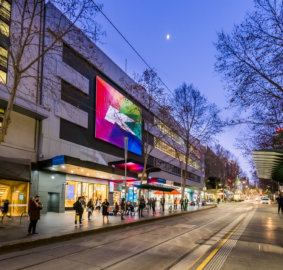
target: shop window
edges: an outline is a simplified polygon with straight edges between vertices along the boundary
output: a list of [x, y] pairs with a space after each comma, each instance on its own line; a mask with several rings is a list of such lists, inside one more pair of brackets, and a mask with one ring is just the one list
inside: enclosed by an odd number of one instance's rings
[[98, 198], [102, 201], [104, 201], [107, 197], [108, 192], [107, 189], [107, 185], [82, 182], [74, 181], [66, 181], [67, 183], [65, 193], [65, 207], [70, 208], [74, 207], [73, 206], [73, 205], [80, 196], [84, 196], [87, 203], [90, 199], [94, 199], [94, 203]]
[[0, 15], [5, 19], [8, 21], [10, 20], [11, 9], [11, 5], [8, 1], [4, 0], [1, 0], [0, 5]]
[[19, 181], [4, 180], [0, 179], [0, 205], [2, 205], [6, 199], [10, 202], [9, 203], [8, 215], [15, 216], [21, 216], [22, 214], [27, 212], [28, 205], [28, 201], [29, 183], [25, 182]]

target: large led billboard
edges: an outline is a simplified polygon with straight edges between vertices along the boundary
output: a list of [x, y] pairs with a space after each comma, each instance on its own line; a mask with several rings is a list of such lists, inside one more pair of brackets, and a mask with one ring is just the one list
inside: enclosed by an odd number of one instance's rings
[[124, 138], [128, 136], [128, 150], [136, 154], [140, 155], [142, 154], [141, 133], [141, 124], [142, 126], [141, 112], [140, 108], [115, 89], [101, 78], [97, 76], [96, 85], [96, 120], [95, 137], [104, 141], [108, 142], [121, 148], [124, 148]]

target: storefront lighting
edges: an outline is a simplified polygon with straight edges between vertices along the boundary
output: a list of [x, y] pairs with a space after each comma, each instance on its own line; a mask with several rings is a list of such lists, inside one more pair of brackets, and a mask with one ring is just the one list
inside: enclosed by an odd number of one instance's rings
[[91, 174], [88, 173], [85, 175], [89, 176]]
[[84, 169], [80, 169], [81, 172], [84, 172]]
[[69, 172], [73, 174], [75, 172], [72, 170]]
[[55, 179], [55, 175], [54, 177], [52, 174], [51, 179]]
[[61, 165], [61, 168], [64, 169], [67, 167], [65, 165]]

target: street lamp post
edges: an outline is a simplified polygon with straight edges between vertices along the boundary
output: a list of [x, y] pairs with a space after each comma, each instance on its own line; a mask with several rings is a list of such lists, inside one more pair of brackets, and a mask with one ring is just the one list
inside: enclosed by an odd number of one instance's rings
[[127, 166], [128, 150], [128, 137], [124, 137], [124, 149], [125, 165], [125, 177], [124, 181], [125, 193], [125, 199], [126, 201], [127, 187]]

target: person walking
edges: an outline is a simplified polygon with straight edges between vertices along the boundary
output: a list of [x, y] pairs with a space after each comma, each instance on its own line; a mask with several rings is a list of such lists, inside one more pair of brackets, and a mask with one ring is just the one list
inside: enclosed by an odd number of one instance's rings
[[126, 204], [125, 206], [125, 198], [122, 198], [120, 205], [121, 213], [121, 220], [124, 220], [124, 216], [125, 208]]
[[103, 223], [106, 216], [107, 222], [108, 224], [109, 222], [109, 203], [106, 198], [102, 204], [102, 209], [103, 221]]
[[181, 206], [181, 210], [184, 210], [184, 199], [182, 197], [180, 201]]
[[101, 207], [101, 200], [99, 199], [97, 199], [96, 204], [96, 209], [100, 211]]
[[4, 219], [7, 215], [9, 208], [9, 200], [4, 200], [3, 203], [2, 210], [1, 208], [2, 214], [2, 224], [4, 220]]
[[87, 204], [88, 219], [89, 220], [91, 220], [91, 218], [94, 208], [94, 204], [93, 199], [90, 199], [88, 203]]
[[115, 202], [115, 207], [113, 212], [115, 217], [116, 215], [117, 217], [117, 213], [119, 212], [119, 206], [117, 202]]
[[178, 200], [176, 197], [174, 200], [174, 210], [177, 210]]
[[138, 209], [139, 213], [139, 217], [144, 217], [143, 214], [143, 210], [145, 206], [145, 201], [144, 196], [141, 196], [139, 200], [139, 208]]
[[28, 229], [28, 235], [35, 234], [37, 234], [36, 230], [36, 226], [38, 221], [40, 218], [40, 212], [42, 209], [42, 205], [39, 200], [40, 198], [37, 194], [30, 202], [28, 212], [30, 219], [30, 223]]
[[156, 204], [156, 198], [152, 198], [154, 199], [151, 199], [151, 206], [153, 215], [155, 215], [156, 211], [155, 212]]
[[278, 206], [278, 215], [280, 212], [280, 208], [281, 210], [281, 214], [283, 211], [283, 197], [281, 193], [279, 193], [279, 195], [276, 200], [277, 200]]
[[184, 201], [184, 210], [187, 210], [188, 205], [189, 201], [188, 198], [185, 198]]
[[73, 204], [73, 209], [74, 209], [76, 213], [75, 219], [75, 223], [76, 225], [78, 220], [80, 225], [81, 223], [82, 225], [82, 216], [84, 211], [81, 201], [82, 201], [82, 197], [78, 197], [77, 201]]
[[160, 201], [163, 213], [164, 213], [165, 209], [165, 199], [163, 196]]

